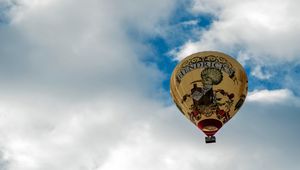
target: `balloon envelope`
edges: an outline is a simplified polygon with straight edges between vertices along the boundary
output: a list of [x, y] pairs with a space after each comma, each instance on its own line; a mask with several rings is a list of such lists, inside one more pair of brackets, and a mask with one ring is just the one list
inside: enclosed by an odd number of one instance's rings
[[246, 97], [248, 88], [248, 82], [246, 73], [242, 66], [233, 58], [223, 53], [212, 51], [206, 51], [193, 54], [185, 58], [177, 65], [172, 74], [170, 82], [170, 90], [172, 98], [179, 109], [183, 114], [209, 137], [213, 136], [219, 129], [235, 115], [242, 105]]

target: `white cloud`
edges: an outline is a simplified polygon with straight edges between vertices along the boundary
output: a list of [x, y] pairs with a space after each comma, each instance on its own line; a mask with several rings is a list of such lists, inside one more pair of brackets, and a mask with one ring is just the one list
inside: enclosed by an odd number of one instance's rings
[[190, 21], [185, 21], [181, 23], [180, 24], [184, 26], [194, 26], [200, 23], [199, 22], [198, 20], [188, 20]]
[[[299, 15], [299, 11], [295, 6], [299, 6], [299, 2], [295, 0], [282, 1], [278, 0], [242, 1], [237, 0], [223, 1], [194, 0], [194, 5], [192, 8], [195, 14], [208, 13], [213, 14], [215, 18], [210, 27], [202, 31], [197, 41], [187, 41], [178, 51], [176, 58], [181, 59], [191, 54], [199, 51], [218, 50], [228, 53], [242, 54], [245, 58], [247, 55], [249, 60], [252, 60], [253, 64], [261, 66], [267, 66], [291, 61], [299, 63], [299, 57], [300, 51], [297, 44], [300, 43], [298, 38], [300, 33], [299, 30], [300, 24]], [[240, 59], [237, 55], [236, 57]]]
[[259, 78], [264, 80], [267, 79], [271, 78], [272, 76], [273, 75], [269, 72], [263, 72], [261, 67], [260, 66], [256, 66], [256, 68], [255, 66], [251, 73], [251, 75]]
[[144, 67], [140, 62], [141, 56], [137, 56], [146, 48], [139, 48], [142, 46], [128, 37], [127, 33], [131, 28], [138, 32], [140, 31], [146, 34], [155, 34], [152, 28], [167, 17], [172, 9], [173, 2], [169, 1], [159, 1], [160, 5], [156, 8], [157, 1], [145, 2], [139, 1], [134, 3], [121, 1], [71, 1], [68, 0], [64, 1], [52, 1], [48, 3], [21, 1], [22, 5], [11, 8], [15, 13], [11, 14], [12, 23], [0, 31], [5, 38], [1, 43], [2, 67], [3, 71], [11, 74], [4, 74], [5, 79], [11, 81], [23, 79], [24, 83], [34, 83], [41, 87], [54, 88], [56, 90], [62, 86], [68, 86], [66, 90], [75, 89], [75, 91], [108, 88], [113, 84], [121, 84], [127, 88], [138, 89], [148, 88], [147, 80], [156, 81], [160, 81], [158, 77], [162, 74], [154, 67]]
[[[141, 63], [138, 48], [144, 45], [133, 41], [127, 34], [128, 28], [147, 36], [160, 33], [161, 22], [169, 17], [175, 2], [170, 0], [138, 1], [98, 1], [94, 0], [86, 1], [55, 1], [6, 1], [18, 3], [10, 10], [11, 23], [0, 28], [0, 94], [0, 149], [3, 154], [0, 158], [0, 168], [12, 170], [73, 170], [88, 169], [92, 170], [121, 169], [208, 169], [258, 169], [264, 167], [271, 169], [293, 168], [297, 156], [291, 156], [290, 163], [280, 157], [285, 154], [294, 155], [279, 139], [278, 134], [267, 136], [273, 139], [273, 143], [257, 141], [265, 133], [256, 129], [270, 130], [268, 125], [277, 123], [265, 121], [253, 127], [253, 123], [263, 120], [246, 116], [264, 109], [264, 106], [254, 107], [247, 107], [234, 119], [218, 133], [218, 143], [211, 145], [204, 144], [204, 135], [192, 124], [181, 115], [175, 106], [165, 106], [165, 101], [157, 98], [157, 93], [163, 75], [157, 68]], [[291, 128], [298, 129], [298, 124], [281, 121], [287, 125], [280, 128], [278, 132], [287, 131]], [[288, 134], [283, 135], [293, 140], [299, 137]], [[275, 107], [274, 115], [278, 113], [281, 108]], [[288, 142], [289, 146], [297, 146], [292, 142]], [[283, 161], [281, 165], [273, 159]], [[274, 151], [279, 145], [281, 150]], [[254, 103], [249, 100], [248, 106]], [[294, 106], [291, 112], [296, 113]]]
[[[75, 102], [61, 99], [60, 96], [52, 96], [45, 94], [39, 95], [32, 93], [23, 96], [11, 93], [10, 96], [1, 95], [1, 123], [0, 127], [1, 139], [0, 143], [9, 162], [10, 169], [70, 169], [90, 168], [97, 165], [99, 166], [103, 164], [112, 151], [130, 135], [134, 134], [136, 129], [143, 129], [143, 126], [147, 125], [147, 121], [153, 117], [155, 112], [163, 107], [158, 103], [132, 93], [110, 92], [101, 94], [97, 99], [93, 99]], [[15, 97], [11, 98], [13, 94]]]
[[297, 103], [296, 98], [291, 91], [287, 89], [269, 90], [263, 89], [265, 90], [257, 90], [250, 92], [248, 97], [247, 98], [247, 99], [249, 102], [253, 102], [272, 103], [280, 103], [284, 104], [288, 102], [293, 101], [296, 103]]
[[8, 169], [19, 170], [62, 169], [66, 170], [93, 169], [104, 164], [108, 156], [127, 136], [132, 130], [137, 129], [157, 110], [163, 109], [163, 101], [157, 100], [158, 87], [162, 81], [163, 74], [153, 66], [144, 64], [139, 60], [144, 56], [138, 56], [141, 52], [136, 47], [144, 47], [138, 42], [134, 42], [128, 34], [130, 30], [139, 31], [147, 36], [159, 33], [159, 23], [168, 17], [174, 5], [174, 1], [97, 1], [93, 0], [87, 1], [5, 1], [13, 6], [6, 12], [10, 18], [10, 23], [1, 27], [0, 32], [1, 77], [0, 116], [0, 149], [4, 155], [0, 162], [8, 162]]

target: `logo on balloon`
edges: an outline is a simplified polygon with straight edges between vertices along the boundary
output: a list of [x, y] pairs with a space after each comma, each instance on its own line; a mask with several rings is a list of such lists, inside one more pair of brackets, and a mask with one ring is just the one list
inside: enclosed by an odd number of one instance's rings
[[229, 76], [230, 78], [234, 78], [235, 76], [235, 70], [231, 64], [225, 59], [221, 57], [218, 57], [211, 55], [204, 57], [195, 57], [183, 63], [176, 76], [177, 83], [180, 83], [183, 77], [189, 72], [196, 69], [201, 68], [214, 68], [221, 71], [226, 72]]
[[[186, 101], [189, 97], [194, 101], [190, 108], [193, 111], [189, 113], [190, 118], [195, 124], [201, 115], [209, 117], [214, 113], [216, 113], [218, 119], [223, 119], [223, 123], [227, 122], [230, 118], [230, 115], [228, 113], [233, 103], [234, 94], [226, 92], [222, 89], [213, 90], [213, 85], [218, 85], [223, 79], [223, 75], [221, 71], [215, 68], [205, 68], [201, 73], [201, 79], [197, 81], [192, 82], [193, 86], [190, 94], [184, 95], [182, 99], [182, 103]], [[202, 87], [197, 87], [197, 82], [202, 82]]]

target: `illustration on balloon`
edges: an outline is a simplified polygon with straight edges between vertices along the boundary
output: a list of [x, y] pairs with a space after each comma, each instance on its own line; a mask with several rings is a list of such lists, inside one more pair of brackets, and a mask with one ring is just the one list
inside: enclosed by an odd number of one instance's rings
[[233, 58], [223, 53], [212, 51], [207, 51], [205, 52], [201, 52], [188, 56], [179, 63], [174, 70], [171, 77], [170, 87], [171, 95], [176, 105], [183, 114], [200, 129], [207, 135], [206, 140], [207, 143], [215, 142], [215, 134], [226, 122], [232, 118], [242, 105], [246, 97], [248, 88], [248, 82], [246, 73], [242, 66]]

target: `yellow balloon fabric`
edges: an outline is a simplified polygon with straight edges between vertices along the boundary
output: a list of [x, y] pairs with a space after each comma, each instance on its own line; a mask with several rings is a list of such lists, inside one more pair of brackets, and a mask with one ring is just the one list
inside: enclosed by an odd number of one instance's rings
[[232, 118], [242, 105], [246, 97], [248, 89], [248, 82], [246, 73], [242, 66], [233, 58], [223, 53], [212, 51], [206, 51], [193, 54], [185, 58], [177, 65], [172, 74], [170, 82], [170, 90], [172, 98], [179, 109], [186, 117], [198, 127], [208, 136], [213, 136], [226, 122]]

